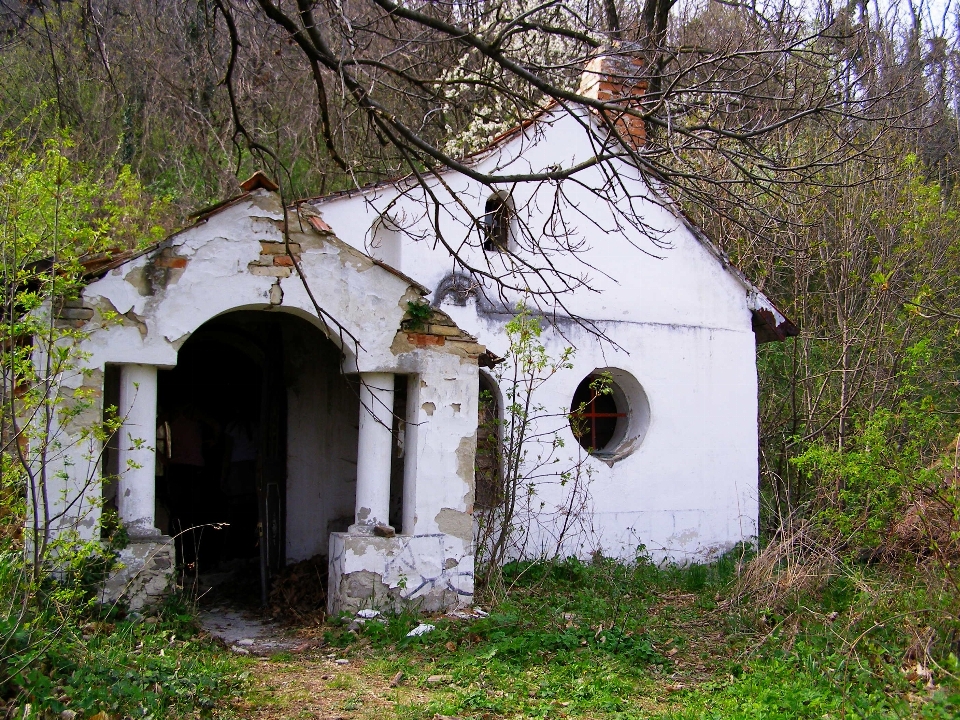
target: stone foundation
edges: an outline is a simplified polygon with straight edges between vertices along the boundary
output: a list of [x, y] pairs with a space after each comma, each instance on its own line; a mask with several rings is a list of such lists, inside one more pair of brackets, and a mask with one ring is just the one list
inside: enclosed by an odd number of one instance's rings
[[472, 603], [474, 584], [474, 558], [471, 545], [454, 536], [443, 534], [385, 537], [345, 533], [332, 533], [330, 537], [328, 603], [328, 612], [332, 615], [367, 608], [394, 611], [406, 608], [422, 612], [431, 612], [455, 609]]
[[145, 537], [131, 538], [129, 544], [120, 552], [119, 559], [121, 566], [105, 583], [101, 593], [101, 601], [105, 604], [113, 604], [119, 601], [126, 603], [130, 610], [139, 610], [155, 603], [174, 586], [175, 568], [175, 548], [172, 538], [166, 536], [158, 535]]

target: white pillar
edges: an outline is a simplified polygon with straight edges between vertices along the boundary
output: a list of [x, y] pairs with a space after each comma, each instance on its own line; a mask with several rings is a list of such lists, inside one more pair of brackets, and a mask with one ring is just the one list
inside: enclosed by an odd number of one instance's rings
[[408, 376], [404, 450], [404, 467], [402, 509], [402, 532], [406, 535], [413, 535], [417, 533], [416, 523], [417, 517], [417, 484], [419, 449], [419, 430], [422, 410], [420, 399], [421, 380], [419, 375], [412, 374]]
[[389, 525], [390, 478], [393, 443], [392, 427], [393, 422], [394, 376], [388, 373], [360, 373], [360, 407], [355, 524], [349, 528], [351, 532], [371, 532], [375, 525]]
[[131, 537], [158, 535], [159, 531], [155, 526], [155, 457], [157, 410], [157, 368], [150, 365], [126, 364], [121, 366], [120, 381], [119, 414], [123, 421], [119, 434], [119, 479], [117, 499], [120, 518]]

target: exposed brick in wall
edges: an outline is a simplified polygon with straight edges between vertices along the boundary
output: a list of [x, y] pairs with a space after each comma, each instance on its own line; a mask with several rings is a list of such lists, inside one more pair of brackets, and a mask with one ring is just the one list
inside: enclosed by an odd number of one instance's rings
[[407, 340], [413, 345], [419, 347], [448, 347], [458, 350], [460, 354], [471, 357], [476, 358], [482, 353], [484, 348], [478, 344], [475, 338], [460, 329], [447, 314], [434, 309], [428, 322], [418, 323], [409, 318], [403, 321], [403, 329], [406, 333]]
[[288, 254], [286, 243], [280, 242], [260, 241], [261, 249], [259, 259], [249, 264], [248, 268], [251, 273], [255, 275], [286, 278], [292, 274], [295, 266], [294, 257], [299, 263], [302, 249], [300, 244], [292, 242], [288, 245], [293, 258]]
[[93, 318], [94, 314], [94, 309], [84, 304], [83, 299], [77, 299], [63, 301], [56, 310], [57, 325], [61, 327], [71, 327], [80, 328], [89, 320]]
[[182, 269], [186, 267], [188, 263], [187, 258], [176, 256], [176, 248], [164, 248], [161, 252], [152, 262], [156, 267], [172, 269]]

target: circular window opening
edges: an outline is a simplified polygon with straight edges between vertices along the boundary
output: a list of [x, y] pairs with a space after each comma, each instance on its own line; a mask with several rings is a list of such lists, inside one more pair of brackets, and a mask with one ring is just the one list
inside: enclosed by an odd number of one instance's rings
[[578, 386], [571, 401], [570, 422], [573, 434], [582, 447], [592, 454], [611, 461], [615, 461], [631, 453], [641, 443], [649, 425], [650, 413], [646, 393], [634, 377], [625, 371], [613, 368], [600, 368], [588, 375]]

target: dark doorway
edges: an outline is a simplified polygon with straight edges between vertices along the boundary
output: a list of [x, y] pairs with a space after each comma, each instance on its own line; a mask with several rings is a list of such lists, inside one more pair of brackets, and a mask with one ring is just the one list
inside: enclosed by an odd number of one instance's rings
[[179, 351], [176, 369], [160, 372], [158, 394], [158, 497], [167, 510], [165, 532], [176, 538], [177, 553], [186, 577], [231, 570], [248, 579], [249, 591], [265, 602], [271, 577], [284, 567], [286, 448], [286, 398], [284, 374], [282, 331], [276, 316], [262, 312], [238, 312], [213, 320], [196, 331]]

